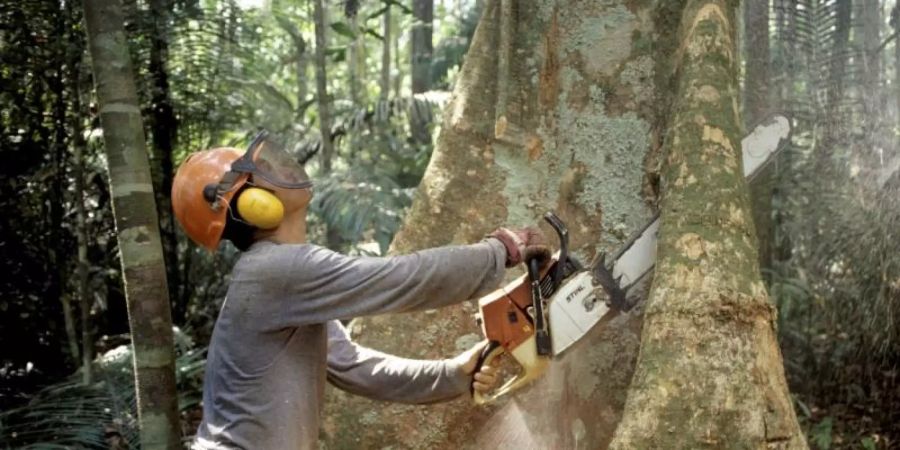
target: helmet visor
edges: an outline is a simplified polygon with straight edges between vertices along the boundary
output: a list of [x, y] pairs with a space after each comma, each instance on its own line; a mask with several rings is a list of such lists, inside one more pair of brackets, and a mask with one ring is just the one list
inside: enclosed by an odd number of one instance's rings
[[312, 183], [298, 159], [290, 154], [281, 143], [271, 138], [266, 131], [262, 131], [255, 138], [248, 149], [248, 153], [254, 166], [252, 173], [279, 187], [289, 189], [300, 189], [312, 187]]

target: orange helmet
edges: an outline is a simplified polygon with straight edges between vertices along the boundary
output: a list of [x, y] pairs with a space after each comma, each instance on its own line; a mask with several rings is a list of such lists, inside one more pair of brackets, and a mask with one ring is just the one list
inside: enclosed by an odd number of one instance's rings
[[214, 198], [215, 202], [208, 201], [209, 186], [218, 186], [224, 175], [230, 172], [232, 164], [241, 157], [242, 153], [239, 149], [224, 147], [194, 153], [180, 166], [174, 177], [171, 194], [172, 206], [176, 218], [187, 234], [194, 242], [210, 250], [215, 250], [220, 242], [226, 223], [229, 205], [234, 195], [247, 181], [249, 174], [242, 174], [234, 180], [233, 189], [226, 190]]
[[255, 138], [245, 153], [235, 148], [225, 147], [196, 152], [188, 157], [177, 170], [173, 182], [171, 196], [173, 210], [176, 218], [189, 237], [198, 244], [212, 251], [217, 248], [224, 231], [233, 197], [250, 179], [251, 175], [258, 176], [279, 187], [290, 189], [310, 188], [312, 184], [302, 166], [276, 143], [268, 139], [268, 134], [263, 130]]

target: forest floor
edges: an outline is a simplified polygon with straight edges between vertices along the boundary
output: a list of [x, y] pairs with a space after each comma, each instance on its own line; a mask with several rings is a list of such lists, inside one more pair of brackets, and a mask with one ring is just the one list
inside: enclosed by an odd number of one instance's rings
[[862, 389], [858, 383], [848, 383], [840, 387], [826, 388], [815, 393], [800, 393], [801, 387], [793, 388], [798, 407], [797, 413], [809, 441], [810, 448], [821, 449], [900, 449], [900, 372], [895, 371], [884, 374], [866, 389]]

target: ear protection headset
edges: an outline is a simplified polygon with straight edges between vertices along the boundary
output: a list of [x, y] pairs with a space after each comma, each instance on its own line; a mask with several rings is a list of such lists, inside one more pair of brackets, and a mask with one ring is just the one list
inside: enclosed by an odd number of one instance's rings
[[281, 201], [271, 191], [257, 187], [247, 187], [239, 193], [236, 203], [238, 212], [243, 220], [252, 225], [261, 229], [273, 229], [279, 226], [284, 217], [284, 207]]

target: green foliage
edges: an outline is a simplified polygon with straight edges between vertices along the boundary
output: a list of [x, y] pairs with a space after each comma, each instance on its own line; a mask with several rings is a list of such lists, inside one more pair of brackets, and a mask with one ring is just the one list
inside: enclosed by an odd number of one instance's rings
[[[317, 181], [316, 194], [311, 210], [329, 229], [336, 230], [340, 237], [356, 251], [360, 250], [358, 244], [365, 241], [378, 243], [378, 254], [385, 254], [392, 239], [399, 226], [404, 209], [410, 206], [414, 189], [423, 175], [430, 156], [430, 145], [417, 145], [410, 136], [413, 129], [423, 127], [430, 132], [438, 103], [424, 98], [417, 97], [410, 99], [381, 100], [368, 107], [342, 109], [337, 117], [333, 135], [336, 140], [340, 162], [333, 171]], [[307, 147], [317, 148], [320, 144], [319, 139], [306, 142]]]
[[832, 442], [832, 430], [833, 420], [831, 417], [827, 417], [812, 428], [811, 435], [811, 441], [816, 447], [822, 450], [827, 450], [831, 448]]
[[[104, 354], [95, 363], [96, 382], [86, 386], [82, 383], [80, 372], [63, 381], [45, 388], [34, 395], [27, 405], [0, 413], [0, 448], [33, 449], [71, 448], [88, 449], [103, 449], [116, 448], [113, 444], [118, 441], [128, 448], [139, 448], [139, 442], [131, 347], [123, 345]], [[186, 335], [176, 331], [176, 341], [180, 354], [176, 361], [176, 373], [179, 395], [179, 405], [181, 412], [199, 406], [204, 364], [205, 350], [191, 349], [194, 345]]]
[[860, 440], [860, 444], [864, 450], [875, 450], [876, 448], [875, 440], [872, 438], [868, 436], [865, 437]]

